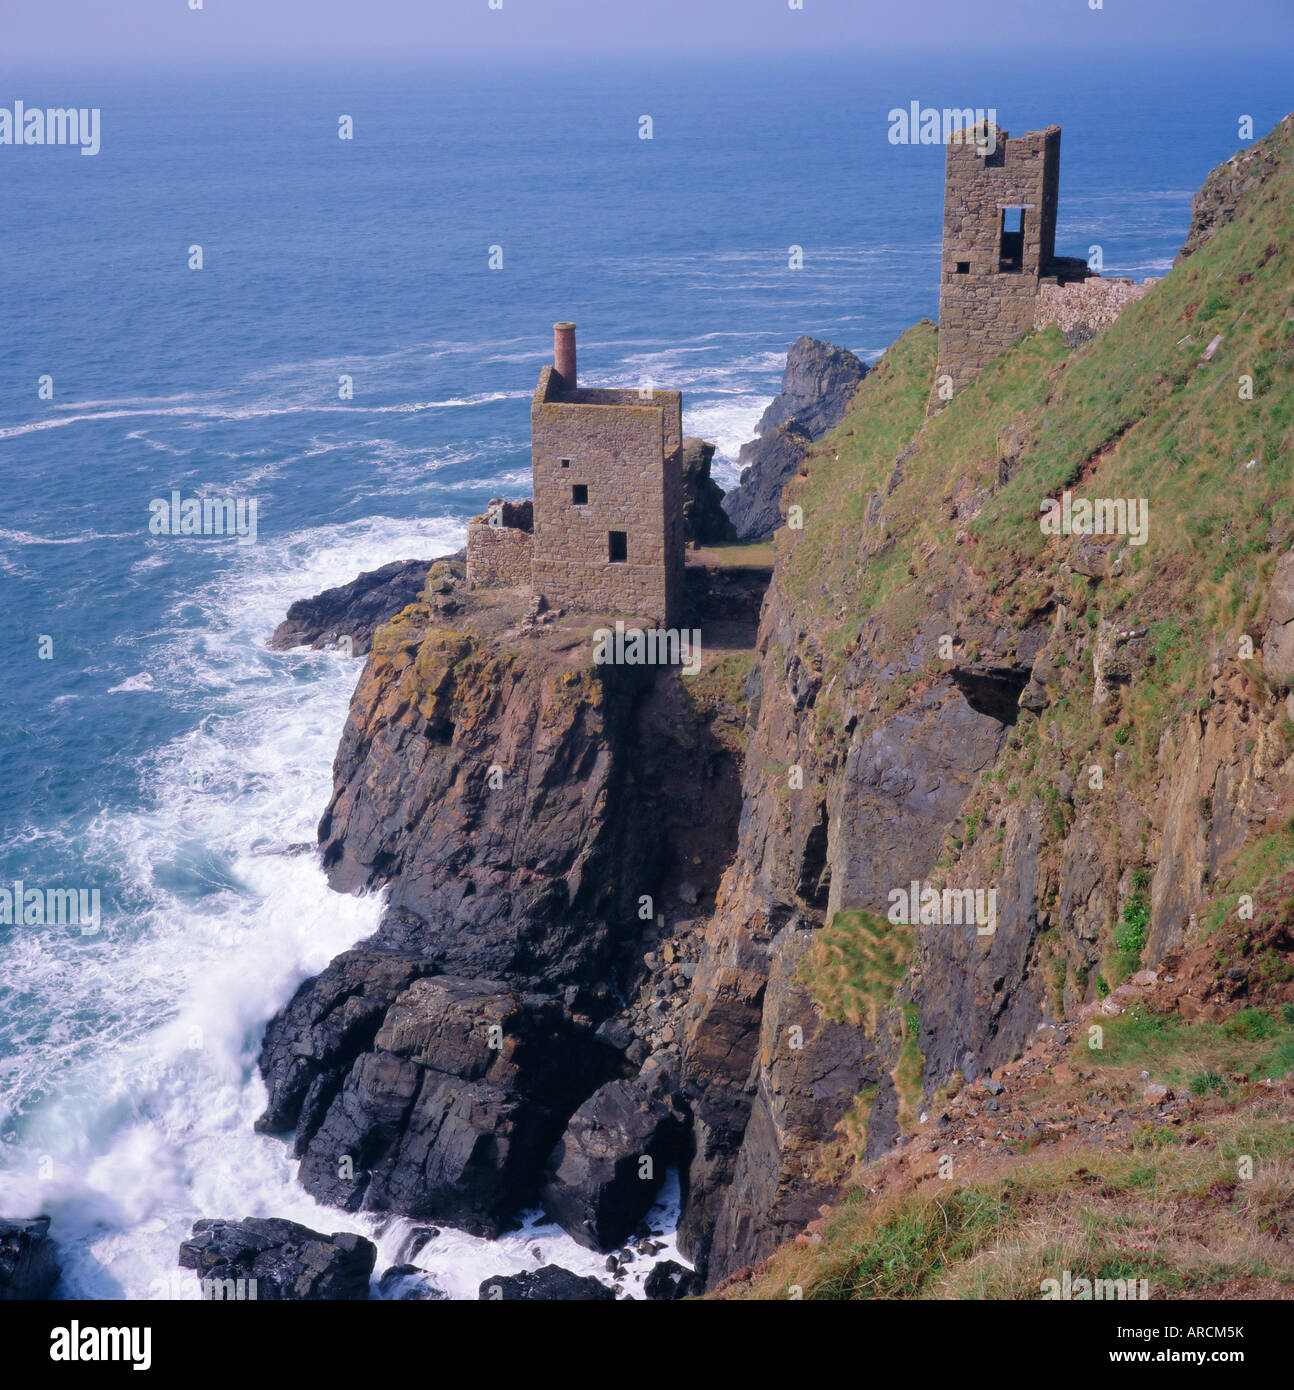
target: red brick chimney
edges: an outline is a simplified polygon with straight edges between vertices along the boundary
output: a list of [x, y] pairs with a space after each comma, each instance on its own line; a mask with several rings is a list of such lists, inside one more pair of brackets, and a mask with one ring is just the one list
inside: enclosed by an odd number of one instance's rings
[[557, 373], [561, 378], [564, 390], [575, 390], [577, 382], [575, 323], [569, 322], [559, 322], [554, 325], [554, 366]]

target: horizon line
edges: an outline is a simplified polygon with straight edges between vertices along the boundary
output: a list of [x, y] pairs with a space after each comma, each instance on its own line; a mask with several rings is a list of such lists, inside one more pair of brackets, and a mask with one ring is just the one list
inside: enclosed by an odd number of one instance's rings
[[626, 62], [667, 59], [674, 65], [717, 58], [828, 61], [844, 61], [895, 56], [926, 59], [1000, 57], [1005, 54], [1091, 55], [1109, 63], [1166, 52], [1207, 58], [1223, 51], [1230, 55], [1245, 55], [1256, 63], [1285, 61], [1269, 46], [1255, 53], [1251, 38], [1233, 43], [1176, 36], [1138, 45], [1120, 43], [1113, 52], [1108, 41], [1030, 41], [1008, 44], [985, 41], [983, 46], [953, 43], [943, 46], [903, 43], [756, 45], [691, 45], [682, 54], [672, 45], [593, 45], [578, 48], [562, 45], [549, 48], [491, 45], [460, 45], [453, 48], [335, 48], [270, 52], [234, 48], [197, 50], [160, 46], [131, 50], [55, 51], [51, 50], [9, 51], [0, 58], [0, 74], [31, 63], [97, 67], [151, 63], [164, 56], [180, 65], [200, 67], [235, 62], [256, 66], [291, 64], [301, 68], [320, 61], [349, 64], [375, 62], [392, 67], [439, 61], [454, 63], [465, 59], [576, 64], [581, 62], [612, 59]]

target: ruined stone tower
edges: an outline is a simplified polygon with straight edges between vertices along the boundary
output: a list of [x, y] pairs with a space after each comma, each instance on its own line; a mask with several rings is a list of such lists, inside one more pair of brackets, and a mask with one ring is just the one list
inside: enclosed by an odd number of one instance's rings
[[1055, 323], [1077, 344], [1112, 323], [1129, 300], [1139, 298], [1153, 281], [1137, 287], [1130, 279], [1103, 280], [1090, 271], [1084, 259], [1055, 256], [1061, 130], [1057, 125], [1012, 140], [1006, 130], [984, 123], [952, 134], [947, 145], [936, 382], [931, 397], [931, 411], [942, 405], [1025, 332]]
[[554, 325], [554, 363], [542, 368], [531, 405], [533, 504], [496, 504], [486, 516], [473, 519], [468, 528], [468, 580], [475, 586], [530, 584], [550, 605], [578, 611], [632, 614], [669, 627], [677, 623], [682, 598], [684, 559], [681, 392], [652, 390], [583, 388], [578, 385], [574, 323]]
[[1060, 129], [1056, 126], [1012, 140], [1007, 131], [986, 124], [953, 133], [947, 146], [936, 388], [937, 405], [939, 378], [950, 378], [953, 393], [971, 381], [984, 366], [1032, 326], [1039, 283], [1053, 261], [1059, 172]]

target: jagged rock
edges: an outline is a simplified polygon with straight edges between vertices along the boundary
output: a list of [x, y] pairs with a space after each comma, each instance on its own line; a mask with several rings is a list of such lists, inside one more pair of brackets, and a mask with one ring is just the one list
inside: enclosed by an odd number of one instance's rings
[[[934, 690], [915, 708], [901, 711], [885, 724], [854, 737], [830, 813], [837, 826], [828, 848], [831, 882], [839, 900], [887, 906], [893, 881], [893, 864], [900, 862], [934, 862], [948, 825], [955, 819], [980, 774], [996, 757], [1008, 732], [1009, 698], [989, 702], [980, 710], [961, 692]], [[1000, 693], [1009, 689], [1005, 684], [991, 688]], [[868, 852], [860, 854], [856, 847], [866, 844]]]
[[1228, 160], [1211, 171], [1192, 199], [1192, 218], [1187, 238], [1175, 261], [1175, 265], [1196, 252], [1222, 227], [1233, 221], [1251, 194], [1279, 170], [1294, 123], [1294, 116], [1286, 115], [1271, 133], [1235, 154]]
[[322, 973], [302, 984], [290, 1002], [268, 1023], [258, 1063], [268, 1091], [267, 1107], [254, 1126], [262, 1132], [284, 1132], [300, 1125], [303, 1136], [312, 1133], [340, 1086], [342, 1077], [361, 1052], [370, 1046], [391, 1004], [415, 980], [433, 967], [411, 955], [364, 945], [337, 956]]
[[[666, 1170], [677, 1149], [683, 1129], [683, 1116], [675, 1106], [650, 1092], [640, 1081], [619, 1080], [606, 1083], [578, 1108], [549, 1157], [541, 1198], [547, 1214], [581, 1245], [604, 1252], [622, 1245], [649, 1209]], [[649, 1176], [642, 1175], [643, 1158], [650, 1159]]]
[[1103, 579], [1110, 574], [1114, 549], [1112, 545], [1084, 535], [1074, 537], [1068, 551], [1067, 560], [1071, 569], [1090, 578]]
[[790, 346], [780, 394], [766, 408], [757, 427], [757, 434], [793, 423], [811, 440], [819, 439], [835, 426], [843, 416], [867, 370], [866, 365], [847, 349], [802, 335]]
[[[712, 1281], [760, 1260], [804, 1228], [835, 1189], [803, 1161], [810, 1136], [831, 1134], [861, 1089], [875, 1086], [881, 1080], [873, 1049], [861, 1029], [821, 1017], [800, 976], [815, 933], [787, 928], [775, 938], [768, 960], [768, 979], [756, 1043], [761, 1064], [748, 1119], [733, 1161], [692, 1163], [697, 1196], [683, 1225], [688, 1257], [703, 1234], [708, 1208], [714, 1211], [713, 1233], [709, 1240], [708, 1276]], [[874, 1137], [883, 1150], [893, 1138], [893, 1130], [878, 1118]], [[715, 1027], [719, 1017], [710, 1015], [703, 1026]], [[717, 1113], [707, 1106], [707, 1118], [713, 1122]], [[802, 1047], [792, 1044], [798, 1028]]]
[[[546, 1159], [582, 1100], [649, 1054], [644, 1003], [669, 972], [661, 957], [640, 986], [643, 938], [658, 929], [637, 914], [641, 894], [661, 894], [666, 872], [683, 864], [701, 899], [712, 895], [737, 826], [739, 793], [737, 760], [708, 732], [709, 713], [698, 715], [675, 676], [633, 667], [592, 668], [580, 619], [555, 622], [518, 641], [526, 610], [525, 595], [474, 597], [437, 564], [420, 598], [379, 631], [356, 691], [335, 766], [334, 795], [319, 828], [325, 866], [338, 889], [390, 888], [378, 933], [304, 986], [267, 1028], [261, 1063], [270, 1097], [259, 1128], [295, 1134], [302, 1183], [321, 1200], [349, 1209], [388, 1210], [494, 1235], [537, 1197]], [[432, 601], [443, 584], [463, 603], [451, 626], [441, 622]], [[671, 1032], [668, 1013], [650, 1020], [653, 1045], [667, 1043]], [[504, 1046], [479, 1057], [476, 1043], [499, 1027]], [[641, 992], [619, 1011], [613, 980]]]
[[337, 646], [342, 638], [350, 638], [352, 654], [361, 655], [369, 651], [375, 630], [419, 596], [433, 560], [406, 560], [394, 562], [361, 574], [349, 583], [293, 603], [268, 643], [276, 651], [305, 645], [318, 649]]
[[1127, 684], [1133, 679], [1133, 666], [1128, 654], [1123, 648], [1128, 635], [1114, 624], [1102, 619], [1097, 630], [1092, 659], [1094, 686], [1093, 703], [1102, 704], [1109, 700], [1116, 687]]
[[644, 1282], [644, 1292], [648, 1300], [667, 1301], [681, 1299], [701, 1291], [699, 1281], [694, 1272], [672, 1260], [663, 1260], [655, 1265]]
[[[535, 644], [473, 630], [459, 618], [447, 629], [413, 608], [381, 632], [357, 687], [334, 766], [334, 793], [318, 827], [323, 859], [332, 887], [345, 891], [391, 884], [381, 941], [422, 951], [448, 974], [496, 978], [513, 972], [559, 985], [604, 978], [611, 942], [607, 921], [632, 920], [634, 886], [650, 878], [657, 833], [636, 817], [637, 834], [624, 834], [622, 786], [639, 754], [631, 745], [643, 688], [653, 682], [649, 667], [571, 665], [545, 656]], [[643, 758], [654, 755], [654, 745], [641, 744]]]
[[1031, 678], [1019, 696], [1019, 707], [1035, 713], [1039, 713], [1048, 706], [1049, 700], [1045, 687], [1035, 679]]
[[59, 1280], [61, 1270], [55, 1259], [52, 1244], [49, 1239], [50, 1218], [45, 1215], [26, 1220], [0, 1219], [0, 1300], [46, 1300]]
[[551, 997], [525, 994], [498, 981], [432, 977], [415, 980], [389, 1008], [369, 1050], [358, 1056], [313, 1130], [298, 1130], [301, 1183], [320, 1200], [350, 1211], [365, 1207], [450, 1223], [478, 1234], [495, 1236], [533, 1191], [535, 1175], [570, 1112], [605, 1073], [611, 1055]]
[[704, 545], [731, 543], [737, 539], [736, 529], [722, 507], [724, 492], [711, 478], [711, 464], [716, 446], [699, 438], [685, 437], [682, 442], [683, 486], [683, 515], [685, 540]]
[[353, 1300], [369, 1298], [369, 1279], [375, 1263], [376, 1249], [370, 1241], [353, 1233], [322, 1234], [293, 1222], [276, 1218], [247, 1218], [242, 1221], [200, 1220], [194, 1223], [191, 1238], [180, 1246], [179, 1267], [195, 1270], [206, 1296], [217, 1299], [278, 1300]]
[[723, 506], [742, 541], [768, 536], [780, 523], [781, 492], [804, 458], [807, 443], [821, 438], [841, 420], [867, 368], [854, 354], [843, 348], [802, 336], [793, 343], [788, 353], [781, 393], [770, 403], [756, 427], [757, 439], [742, 446], [738, 460], [743, 470], [739, 486], [724, 496]]
[[592, 1276], [582, 1277], [555, 1265], [547, 1265], [535, 1271], [490, 1278], [482, 1282], [479, 1289], [479, 1299], [484, 1301], [615, 1301], [616, 1292]]
[[633, 1030], [624, 1019], [617, 1017], [605, 1021], [596, 1031], [596, 1036], [618, 1051], [625, 1052], [635, 1040]]

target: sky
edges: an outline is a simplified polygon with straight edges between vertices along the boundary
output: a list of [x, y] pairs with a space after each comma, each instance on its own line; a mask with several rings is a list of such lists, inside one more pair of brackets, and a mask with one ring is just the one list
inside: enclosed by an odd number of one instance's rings
[[1105, 52], [1130, 48], [1243, 48], [1270, 53], [1283, 47], [1294, 56], [1294, 0], [0, 0], [3, 64], [156, 60], [179, 64], [228, 59], [291, 61], [336, 58], [512, 57], [634, 52], [696, 56], [751, 53], [966, 49], [1082, 48]]

